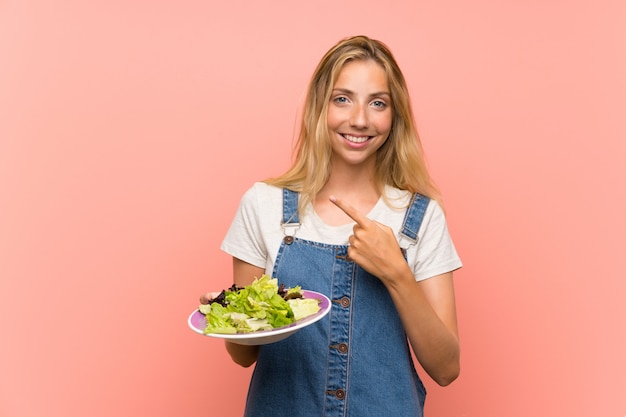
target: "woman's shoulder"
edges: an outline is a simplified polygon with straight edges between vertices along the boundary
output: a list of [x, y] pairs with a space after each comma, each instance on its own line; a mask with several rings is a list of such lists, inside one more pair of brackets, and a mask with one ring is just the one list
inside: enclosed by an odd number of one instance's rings
[[[390, 186], [386, 186], [384, 191], [387, 198], [391, 206], [406, 209], [413, 199], [415, 193], [405, 190], [400, 189]], [[428, 199], [428, 211], [443, 212], [441, 205], [434, 199], [424, 195], [420, 194], [424, 198]]]
[[[404, 217], [409, 206], [413, 201], [414, 193], [409, 191], [395, 188], [390, 186], [386, 186], [385, 191], [386, 200], [378, 214], [383, 221], [394, 221]], [[426, 197], [428, 202], [423, 213], [424, 222], [428, 223], [433, 222], [438, 223], [445, 222], [445, 215], [442, 208], [436, 200], [431, 198]]]
[[252, 211], [257, 212], [262, 215], [266, 215], [282, 207], [282, 189], [260, 181], [252, 184], [244, 193], [241, 199], [241, 209], [245, 211]]
[[389, 201], [392, 206], [396, 206], [407, 207], [412, 197], [412, 193], [406, 190], [399, 189], [389, 185], [387, 185], [384, 189], [385, 196]]
[[262, 181], [257, 181], [252, 184], [244, 193], [244, 198], [253, 198], [257, 199], [262, 198], [273, 198], [280, 197], [282, 192], [281, 188], [268, 184]]

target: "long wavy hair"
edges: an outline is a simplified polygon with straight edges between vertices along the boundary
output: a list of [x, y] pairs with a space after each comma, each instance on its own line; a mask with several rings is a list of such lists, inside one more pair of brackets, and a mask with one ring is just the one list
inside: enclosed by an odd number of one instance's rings
[[282, 175], [264, 181], [269, 184], [299, 192], [301, 196], [299, 204], [301, 209], [311, 202], [326, 183], [330, 174], [331, 156], [332, 152], [330, 134], [327, 122], [328, 107], [335, 82], [344, 66], [348, 63], [357, 60], [371, 60], [379, 64], [385, 71], [390, 92], [393, 112], [392, 126], [388, 138], [376, 153], [375, 185], [385, 200], [389, 202], [383, 188], [387, 185], [411, 192], [417, 192], [439, 201], [440, 194], [427, 169], [420, 140], [418, 136], [406, 81], [389, 48], [381, 42], [364, 36], [356, 36], [342, 40], [328, 51], [318, 64], [309, 84], [303, 110], [300, 130], [295, 149], [295, 157], [293, 165]]

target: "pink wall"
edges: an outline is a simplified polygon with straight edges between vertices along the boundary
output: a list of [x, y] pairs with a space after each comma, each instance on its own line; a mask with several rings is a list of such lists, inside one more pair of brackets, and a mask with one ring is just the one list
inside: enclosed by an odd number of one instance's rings
[[450, 226], [466, 267], [456, 275], [463, 356], [462, 377], [445, 390], [427, 381], [429, 416], [499, 417], [544, 416], [592, 417], [626, 415], [626, 340], [624, 334], [626, 282], [617, 264], [624, 256], [625, 219], [626, 3], [621, 0], [575, 1], [369, 1], [261, 2], [32, 0], [1, 2], [0, 11], [0, 415], [4, 417], [240, 416], [250, 372], [230, 364], [220, 342], [192, 334], [185, 321], [201, 292], [230, 285], [230, 260], [218, 248], [242, 192], [255, 180], [279, 173], [289, 164], [294, 124], [308, 77], [324, 51], [342, 37], [360, 32], [385, 41], [393, 48], [411, 85], [418, 122], [433, 172], [445, 193]]

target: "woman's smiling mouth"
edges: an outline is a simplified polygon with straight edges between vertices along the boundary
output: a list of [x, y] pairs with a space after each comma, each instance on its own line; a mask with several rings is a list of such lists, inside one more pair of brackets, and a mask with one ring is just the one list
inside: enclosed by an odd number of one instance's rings
[[363, 143], [372, 138], [371, 136], [355, 136], [347, 134], [342, 134], [343, 137], [350, 142], [355, 143]]

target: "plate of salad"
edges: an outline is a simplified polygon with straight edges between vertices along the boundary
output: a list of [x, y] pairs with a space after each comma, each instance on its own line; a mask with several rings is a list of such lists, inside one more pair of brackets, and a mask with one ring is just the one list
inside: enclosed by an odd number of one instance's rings
[[330, 300], [324, 295], [314, 291], [304, 290], [299, 286], [287, 289], [274, 278], [264, 275], [248, 286], [242, 287], [233, 286], [221, 292], [207, 304], [202, 304], [188, 317], [188, 326], [196, 333], [210, 337], [224, 339], [241, 345], [261, 345], [276, 342], [284, 339], [301, 329], [320, 320], [329, 313], [331, 306]]

